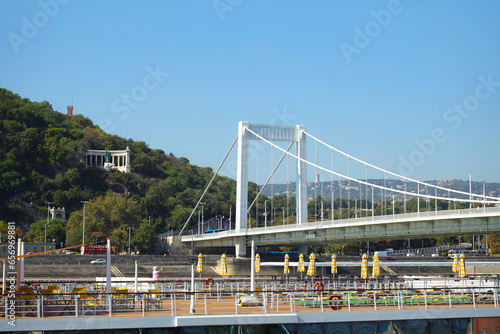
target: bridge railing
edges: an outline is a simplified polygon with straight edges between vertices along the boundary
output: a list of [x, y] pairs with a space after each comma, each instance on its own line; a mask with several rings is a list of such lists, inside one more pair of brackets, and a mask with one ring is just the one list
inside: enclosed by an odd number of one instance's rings
[[[354, 218], [339, 219], [318, 221], [303, 223], [300, 227], [295, 224], [290, 224], [251, 228], [245, 231], [249, 234], [258, 234], [264, 232], [277, 232], [285, 230], [298, 230], [311, 229], [344, 225], [361, 224], [373, 222], [390, 221], [397, 221], [415, 219], [427, 219], [435, 217], [452, 217], [454, 216], [461, 217], [473, 215], [486, 215], [496, 213], [500, 213], [500, 207], [481, 207], [479, 208], [450, 210], [432, 211], [424, 211], [404, 214], [400, 214], [362, 217]], [[226, 236], [235, 235], [241, 233], [234, 230], [227, 230], [208, 234], [201, 234], [184, 237], [194, 239], [212, 236]]]

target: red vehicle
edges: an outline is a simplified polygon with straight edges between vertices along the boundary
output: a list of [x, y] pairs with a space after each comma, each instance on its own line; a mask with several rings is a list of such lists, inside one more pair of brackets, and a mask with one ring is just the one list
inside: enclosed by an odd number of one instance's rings
[[[107, 253], [107, 246], [82, 246], [81, 249], [81, 255], [87, 255], [92, 254], [103, 255]], [[113, 246], [111, 248], [111, 254], [115, 254], [120, 252], [120, 251], [117, 247]]]

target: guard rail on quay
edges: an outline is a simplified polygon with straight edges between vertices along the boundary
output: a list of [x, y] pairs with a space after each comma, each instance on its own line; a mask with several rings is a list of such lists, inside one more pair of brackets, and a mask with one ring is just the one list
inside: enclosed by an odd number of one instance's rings
[[142, 317], [154, 315], [170, 316], [197, 315], [294, 313], [309, 312], [325, 312], [395, 310], [401, 310], [414, 308], [435, 309], [466, 307], [475, 308], [484, 307], [499, 308], [499, 287], [487, 289], [480, 287], [461, 287], [430, 289], [400, 289], [396, 290], [379, 288], [371, 289], [331, 289], [327, 286], [315, 284], [312, 289], [291, 290], [281, 289], [273, 291], [265, 288], [254, 291], [235, 291], [216, 289], [211, 286], [204, 287], [195, 292], [179, 291], [160, 292], [159, 290], [140, 293], [133, 293], [118, 290], [114, 293], [94, 292], [39, 294], [24, 294], [4, 295], [0, 308], [6, 321], [13, 319], [48, 319], [56, 317], [72, 318], [95, 317], [121, 317], [125, 316]]
[[[59, 281], [59, 291], [53, 290], [47, 293], [50, 282], [40, 283], [40, 293], [4, 294], [0, 301], [0, 332], [59, 331], [121, 329], [170, 328], [206, 326], [273, 324], [328, 323], [369, 321], [421, 319], [454, 319], [497, 318], [499, 313], [499, 278], [463, 279], [450, 278], [432, 279], [420, 279], [413, 281], [386, 279], [328, 279], [324, 277], [313, 280], [259, 280], [255, 291], [250, 291], [248, 280], [196, 280], [193, 293], [189, 281], [170, 281], [150, 282], [147, 291], [131, 293], [130, 282], [120, 282], [114, 285], [115, 293], [105, 293], [105, 282], [81, 283]], [[140, 289], [147, 287], [144, 281]]]

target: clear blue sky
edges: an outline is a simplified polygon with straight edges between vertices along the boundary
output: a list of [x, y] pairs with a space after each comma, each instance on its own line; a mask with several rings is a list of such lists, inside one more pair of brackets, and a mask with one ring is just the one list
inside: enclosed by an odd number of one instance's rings
[[[0, 5], [0, 85], [31, 100], [51, 102], [55, 110], [66, 112], [66, 106], [74, 101], [74, 112], [88, 117], [108, 132], [148, 143], [152, 147], [187, 158], [194, 164], [216, 168], [237, 133], [237, 123], [242, 120], [262, 124], [290, 125], [303, 124], [312, 135], [352, 155], [384, 168], [422, 179], [452, 178], [467, 179], [469, 171], [473, 171], [473, 180], [500, 181], [499, 129], [500, 119], [500, 2], [379, 1], [327, 1], [307, 2], [246, 0], [188, 1], [111, 1], [47, 0], [35, 1], [1, 0]], [[260, 162], [269, 159], [269, 152], [260, 147]], [[308, 150], [309, 159], [314, 161], [314, 143], [310, 140]], [[330, 155], [327, 149], [320, 159], [330, 165]], [[258, 178], [261, 184], [269, 173], [263, 169]]]

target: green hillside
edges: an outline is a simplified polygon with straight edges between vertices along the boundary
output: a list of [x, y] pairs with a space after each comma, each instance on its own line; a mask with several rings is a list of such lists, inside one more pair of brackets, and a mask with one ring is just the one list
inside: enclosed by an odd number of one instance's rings
[[[81, 115], [69, 116], [54, 110], [49, 102], [33, 102], [6, 89], [0, 89], [0, 190], [0, 221], [4, 221], [1, 229], [4, 236], [6, 231], [5, 222], [15, 221], [20, 233], [28, 241], [40, 241], [47, 218], [47, 203], [52, 202], [51, 206], [65, 207], [67, 221], [51, 220], [47, 229], [47, 239], [52, 239], [72, 245], [82, 242], [83, 201], [87, 201], [85, 214], [86, 222], [85, 229], [86, 241], [110, 237], [113, 243], [120, 245], [128, 238], [128, 227], [132, 228], [133, 244], [143, 251], [151, 251], [150, 244], [157, 235], [168, 230], [180, 230], [213, 174], [212, 169], [192, 165], [187, 158], [179, 158], [158, 149], [151, 149], [145, 142], [126, 139], [105, 133], [89, 119]], [[98, 167], [85, 167], [86, 149], [124, 150], [128, 146], [131, 151], [131, 173], [106, 172]], [[205, 199], [205, 217], [221, 214], [229, 216], [230, 205], [234, 205], [235, 181], [225, 177], [217, 177]], [[111, 184], [120, 183], [127, 188], [128, 194], [115, 194]]]

